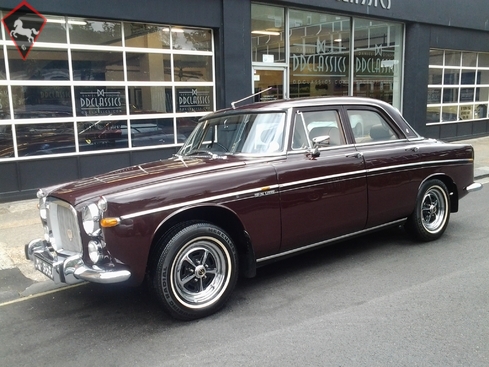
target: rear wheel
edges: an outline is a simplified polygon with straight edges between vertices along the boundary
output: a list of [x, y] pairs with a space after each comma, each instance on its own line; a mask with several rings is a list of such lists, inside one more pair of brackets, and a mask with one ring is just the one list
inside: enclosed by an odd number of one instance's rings
[[415, 210], [408, 219], [406, 226], [407, 230], [417, 239], [423, 241], [429, 241], [439, 239], [444, 232], [448, 224], [450, 215], [450, 202], [448, 190], [445, 184], [439, 180], [436, 179], [425, 182], [421, 187], [418, 194]]
[[229, 236], [219, 227], [206, 223], [187, 223], [179, 226], [161, 241], [158, 261], [153, 272], [153, 284], [156, 294], [166, 311], [176, 318], [184, 320], [189, 320], [207, 316], [219, 310], [228, 299], [235, 286], [238, 272], [236, 250]]

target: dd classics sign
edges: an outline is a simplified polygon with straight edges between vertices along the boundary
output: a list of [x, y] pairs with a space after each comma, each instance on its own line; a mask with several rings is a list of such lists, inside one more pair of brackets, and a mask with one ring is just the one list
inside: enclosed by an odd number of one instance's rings
[[380, 7], [387, 10], [391, 8], [391, 0], [336, 0], [336, 1], [355, 4], [366, 6]]

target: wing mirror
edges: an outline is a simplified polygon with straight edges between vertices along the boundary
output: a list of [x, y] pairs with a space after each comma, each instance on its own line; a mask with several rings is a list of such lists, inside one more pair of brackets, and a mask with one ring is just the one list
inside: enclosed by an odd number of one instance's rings
[[312, 139], [313, 144], [313, 148], [307, 152], [307, 156], [312, 159], [314, 159], [320, 156], [320, 153], [319, 148], [321, 147], [325, 147], [329, 146], [330, 142], [330, 136], [328, 135], [322, 135], [324, 136], [319, 136]]
[[330, 136], [328, 135], [322, 135], [324, 136], [319, 136], [312, 139], [315, 148], [316, 147], [324, 147], [329, 146], [330, 142]]

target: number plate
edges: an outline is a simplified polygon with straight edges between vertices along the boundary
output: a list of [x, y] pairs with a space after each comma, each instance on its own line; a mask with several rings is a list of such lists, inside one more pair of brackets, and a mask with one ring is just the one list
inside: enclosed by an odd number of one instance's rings
[[34, 258], [34, 263], [35, 269], [39, 271], [51, 279], [54, 280], [53, 273], [53, 265], [50, 263], [36, 256]]

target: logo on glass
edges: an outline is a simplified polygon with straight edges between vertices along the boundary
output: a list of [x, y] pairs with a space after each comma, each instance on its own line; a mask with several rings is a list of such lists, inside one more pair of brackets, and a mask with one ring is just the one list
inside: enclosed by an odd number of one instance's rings
[[36, 40], [40, 34], [46, 22], [46, 18], [42, 15], [25, 1], [23, 1], [18, 6], [2, 19], [2, 21], [7, 31], [23, 59], [25, 61]]

